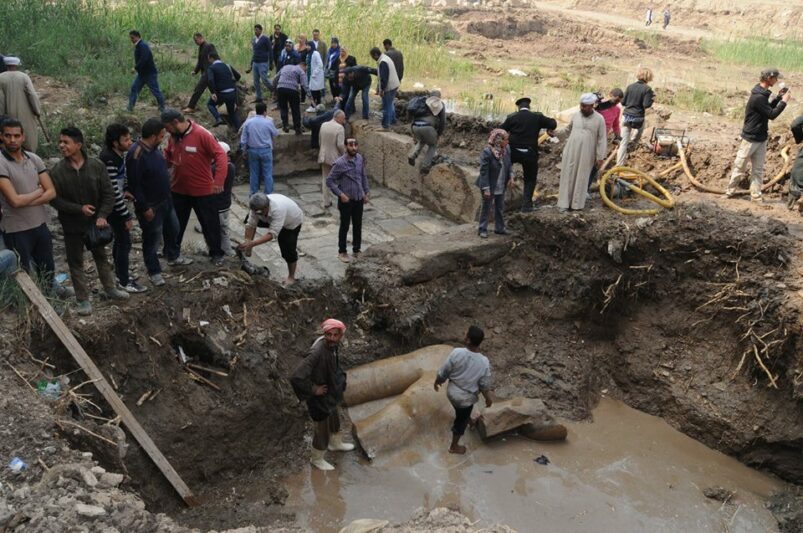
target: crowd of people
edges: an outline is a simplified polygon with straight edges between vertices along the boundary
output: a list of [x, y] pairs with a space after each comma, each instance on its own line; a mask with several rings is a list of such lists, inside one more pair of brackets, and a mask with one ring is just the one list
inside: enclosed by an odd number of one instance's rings
[[[304, 123], [312, 132], [311, 145], [317, 148], [321, 174], [321, 207], [327, 210], [336, 203], [340, 218], [337, 257], [347, 264], [361, 254], [363, 207], [371, 200], [368, 172], [356, 138], [346, 136], [346, 125], [361, 91], [363, 117], [368, 119], [369, 95], [373, 75], [378, 79], [377, 94], [382, 102], [382, 129], [397, 121], [395, 99], [404, 74], [403, 57], [389, 38], [368, 53], [377, 67], [360, 66], [335, 36], [325, 51], [318, 29], [292, 42], [277, 23], [269, 37], [255, 24], [249, 73], [253, 73], [254, 110], [242, 125], [238, 116], [240, 75], [199, 32], [192, 35], [199, 52], [192, 72], [200, 75], [185, 110], [166, 108], [152, 51], [136, 29], [131, 31], [136, 75], [128, 98], [131, 110], [142, 87], [148, 86], [162, 114], [146, 120], [135, 143], [127, 126], [115, 123], [107, 127], [103, 150], [98, 159], [88, 156], [82, 131], [70, 126], [60, 132], [58, 146], [63, 158], [49, 171], [37, 154], [37, 123], [42, 109], [30, 78], [20, 68], [19, 58], [3, 57], [4, 72], [0, 74], [0, 114], [6, 117], [1, 126], [0, 199], [5, 246], [17, 254], [21, 268], [37, 273], [46, 289], [63, 297], [75, 295], [79, 314], [91, 314], [88, 285], [83, 266], [84, 249], [91, 251], [106, 297], [124, 299], [148, 289], [130, 275], [131, 228], [136, 221], [141, 228], [144, 266], [152, 286], [165, 285], [159, 254], [172, 266], [188, 265], [192, 260], [180, 253], [190, 216], [194, 212], [212, 263], [220, 267], [227, 255], [250, 254], [253, 247], [275, 240], [287, 265], [286, 285], [296, 283], [297, 243], [305, 216], [296, 201], [273, 191], [273, 145], [282, 130], [302, 132], [301, 101], [310, 100]], [[565, 130], [557, 208], [562, 212], [583, 209], [611, 144], [616, 150], [616, 167], [625, 165], [629, 150], [640, 142], [647, 110], [655, 101], [650, 68], [639, 68], [635, 81], [624, 90], [613, 88], [605, 98], [595, 92], [582, 95], [578, 110]], [[539, 140], [542, 130], [555, 139], [558, 121], [531, 109], [532, 99], [523, 96], [515, 102], [517, 109], [491, 132], [480, 157], [477, 183], [481, 196], [478, 235], [486, 239], [492, 217], [496, 234], [505, 235], [505, 193], [513, 183], [513, 166], [520, 163], [523, 172], [522, 213], [536, 210], [533, 200], [539, 169]], [[748, 101], [740, 146], [727, 192], [732, 197], [749, 164], [752, 168], [751, 196], [760, 200], [769, 121], [781, 114], [791, 96], [785, 87], [770, 101], [771, 89], [781, 76], [777, 69], [767, 69], [762, 74]], [[249, 215], [242, 241], [233, 246], [228, 223], [234, 172], [230, 147], [190, 117], [206, 89], [210, 94], [207, 106], [217, 125], [223, 124], [218, 108], [225, 105], [230, 126], [237, 131], [239, 152], [247, 157], [250, 179]], [[439, 91], [409, 99], [406, 110], [414, 143], [407, 161], [426, 175], [436, 160], [439, 140], [449, 123]], [[73, 287], [64, 287], [53, 278], [54, 264], [46, 203], [57, 210]], [[803, 162], [794, 168], [790, 197], [798, 199], [803, 188]], [[275, 99], [282, 120], [279, 127], [268, 114], [269, 96]], [[113, 265], [106, 259], [106, 246], [111, 243]], [[268, 229], [264, 237], [255, 237], [258, 226]], [[329, 109], [323, 104], [328, 89], [331, 98]], [[351, 253], [346, 249], [351, 231]]]
[[[305, 34], [299, 34], [294, 42], [283, 32], [281, 24], [275, 24], [273, 34], [266, 36], [262, 24], [255, 24], [251, 44], [252, 56], [246, 74], [253, 73], [254, 103], [266, 102], [266, 92], [276, 104], [280, 112], [282, 131], [289, 132], [291, 125], [297, 135], [303, 132], [301, 116], [303, 102], [310, 102], [305, 112], [314, 113], [324, 102], [328, 90], [333, 108], [343, 110], [349, 118], [356, 110], [356, 97], [361, 92], [363, 118], [368, 120], [370, 109], [370, 89], [373, 83], [372, 75], [377, 77], [376, 93], [382, 101], [382, 127], [386, 129], [397, 122], [394, 101], [404, 75], [404, 58], [402, 52], [393, 47], [392, 39], [383, 40], [383, 51], [376, 46], [368, 52], [375, 66], [360, 65], [336, 36], [331, 37], [328, 48], [323, 41], [319, 29], [312, 30], [312, 39], [308, 40]], [[189, 101], [182, 111], [186, 116], [195, 113], [203, 93], [208, 90], [210, 94], [207, 107], [217, 126], [224, 123], [217, 109], [221, 106], [226, 107], [229, 124], [237, 130], [240, 126], [237, 110], [241, 100], [236, 87], [242, 76], [232, 65], [223, 61], [215, 45], [206, 40], [202, 33], [197, 32], [192, 36], [197, 48], [197, 60], [192, 72], [199, 77]], [[155, 98], [161, 112], [164, 108], [164, 99], [158, 84], [158, 73], [150, 47], [142, 38], [139, 31], [133, 30], [128, 34], [134, 46], [135, 76], [131, 89], [128, 110], [132, 110], [141, 89], [147, 86]]]
[[[141, 229], [143, 263], [152, 286], [164, 286], [160, 254], [170, 267], [189, 265], [193, 260], [180, 253], [190, 216], [194, 212], [213, 266], [221, 266], [226, 255], [250, 255], [253, 247], [276, 239], [288, 269], [285, 285], [296, 283], [297, 242], [304, 214], [294, 200], [273, 192], [272, 151], [279, 130], [267, 113], [266, 91], [276, 100], [282, 119], [281, 129], [289, 133], [290, 121], [297, 134], [302, 132], [300, 103], [308, 98], [312, 103], [307, 112], [316, 111], [315, 138], [322, 170], [322, 206], [328, 209], [336, 198], [341, 219], [338, 242], [340, 260], [350, 262], [346, 241], [351, 230], [353, 258], [361, 254], [362, 212], [371, 195], [365, 164], [356, 140], [345, 136], [346, 115], [355, 111], [356, 93], [363, 91], [363, 115], [368, 116], [368, 94], [374, 74], [379, 80], [377, 92], [383, 103], [383, 127], [396, 123], [394, 100], [403, 75], [403, 57], [388, 38], [384, 41], [385, 53], [376, 48], [369, 50], [377, 68], [360, 66], [334, 36], [326, 52], [317, 28], [309, 40], [299, 34], [297, 46], [276, 24], [273, 35], [266, 37], [260, 24], [254, 25], [251, 68], [256, 96], [254, 113], [241, 125], [237, 109], [241, 102], [238, 92], [239, 71], [222, 60], [215, 46], [197, 31], [192, 37], [199, 51], [193, 73], [200, 75], [184, 111], [168, 108], [158, 83], [158, 72], [151, 48], [136, 29], [128, 33], [134, 49], [134, 77], [127, 107], [132, 112], [141, 89], [147, 86], [156, 100], [161, 115], [144, 121], [136, 143], [128, 127], [117, 122], [106, 127], [104, 147], [98, 158], [89, 156], [82, 130], [72, 126], [61, 129], [57, 146], [63, 157], [50, 171], [37, 154], [37, 123], [42, 110], [31, 79], [19, 69], [21, 62], [17, 57], [4, 57], [0, 88], [2, 156], [0, 160], [0, 205], [3, 210], [0, 267], [9, 272], [18, 266], [36, 274], [44, 291], [65, 299], [74, 295], [78, 314], [91, 315], [90, 285], [84, 267], [84, 250], [90, 251], [106, 298], [122, 300], [148, 289], [130, 274], [131, 230], [136, 221]], [[193, 113], [206, 90], [211, 94], [206, 104], [216, 126], [224, 124], [217, 108], [225, 105], [230, 126], [238, 131], [240, 153], [248, 158], [250, 178], [249, 213], [242, 242], [233, 247], [228, 224], [235, 170], [230, 147], [186, 114]], [[64, 237], [65, 254], [73, 286], [65, 286], [56, 279], [47, 203], [57, 211]], [[332, 111], [320, 113], [327, 78], [332, 96]], [[268, 229], [264, 237], [255, 237], [258, 226]], [[110, 244], [112, 263], [106, 255]]]
[[[158, 83], [158, 73], [151, 49], [135, 29], [128, 34], [134, 47], [135, 71], [127, 108], [132, 109], [142, 88], [149, 87], [161, 113], [144, 121], [136, 142], [126, 124], [112, 123], [106, 128], [103, 149], [98, 158], [90, 157], [82, 131], [73, 126], [60, 129], [57, 146], [63, 158], [49, 170], [37, 153], [37, 123], [42, 110], [31, 79], [20, 70], [20, 58], [5, 56], [0, 77], [0, 244], [0, 274], [20, 268], [35, 275], [44, 291], [63, 299], [75, 297], [78, 314], [91, 315], [90, 285], [84, 265], [85, 250], [91, 253], [105, 297], [119, 301], [149, 290], [130, 275], [131, 229], [136, 221], [141, 230], [143, 264], [152, 287], [165, 286], [161, 263], [177, 268], [194, 262], [181, 251], [190, 216], [194, 212], [213, 266], [223, 266], [226, 255], [250, 255], [255, 247], [275, 240], [287, 267], [286, 286], [297, 282], [298, 242], [305, 213], [292, 198], [273, 192], [273, 146], [280, 131], [300, 133], [306, 123], [321, 166], [321, 207], [328, 210], [336, 201], [339, 214], [338, 258], [347, 264], [361, 255], [363, 212], [372, 195], [366, 164], [357, 139], [346, 135], [346, 122], [355, 112], [357, 95], [361, 92], [363, 118], [369, 118], [369, 94], [376, 75], [384, 130], [397, 122], [395, 100], [404, 74], [403, 57], [389, 39], [369, 53], [376, 67], [362, 66], [334, 36], [326, 49], [316, 28], [308, 41], [303, 33], [293, 42], [277, 24], [269, 37], [258, 23], [254, 28], [251, 63], [246, 73], [253, 73], [254, 111], [242, 125], [238, 116], [240, 75], [199, 32], [192, 36], [199, 53], [192, 73], [200, 75], [186, 107], [181, 111], [167, 107]], [[612, 148], [616, 150], [616, 166], [625, 166], [629, 151], [640, 142], [647, 111], [655, 102], [651, 69], [641, 67], [627, 89], [612, 88], [606, 97], [596, 93], [582, 94], [578, 109], [565, 130], [557, 205], [560, 212], [583, 209], [598, 173]], [[480, 155], [476, 184], [481, 194], [478, 235], [486, 239], [492, 215], [495, 234], [508, 234], [504, 220], [506, 191], [513, 185], [513, 165], [522, 166], [523, 190], [520, 212], [534, 212], [533, 198], [539, 170], [539, 141], [542, 131], [556, 138], [558, 121], [531, 109], [532, 99], [523, 96], [514, 103], [518, 109], [492, 130]], [[325, 451], [349, 451], [355, 447], [343, 439], [338, 411], [346, 384], [338, 350], [347, 328], [340, 320], [328, 319], [321, 326], [323, 333], [290, 378], [294, 391], [306, 403], [315, 428], [310, 462], [318, 469], [332, 470]], [[777, 68], [762, 71], [746, 105], [742, 137], [727, 190], [731, 197], [751, 166], [750, 195], [760, 201], [769, 122], [782, 114], [791, 95], [785, 86], [772, 98], [772, 89], [782, 77]], [[485, 333], [474, 325], [466, 332], [465, 347], [455, 349], [435, 376], [435, 390], [448, 381], [447, 395], [456, 412], [449, 452], [461, 455], [467, 451], [460, 443], [480, 394], [492, 405], [489, 360], [478, 350]], [[217, 109], [223, 105], [249, 167], [249, 210], [241, 243], [230, 236], [229, 217], [235, 170], [230, 147], [190, 117], [206, 90], [211, 93], [206, 105], [217, 126], [224, 123]], [[426, 175], [436, 160], [439, 140], [449, 124], [440, 92], [434, 91], [409, 100], [406, 111], [414, 144], [407, 161]], [[47, 204], [57, 210], [72, 287], [57, 281]], [[803, 193], [803, 154], [801, 150], [790, 175], [790, 204], [800, 204]], [[275, 99], [282, 120], [279, 128], [267, 114], [270, 99]], [[803, 115], [791, 124], [795, 141], [803, 144]], [[308, 119], [302, 124], [301, 103], [308, 100]], [[323, 104], [329, 90], [330, 108]]]

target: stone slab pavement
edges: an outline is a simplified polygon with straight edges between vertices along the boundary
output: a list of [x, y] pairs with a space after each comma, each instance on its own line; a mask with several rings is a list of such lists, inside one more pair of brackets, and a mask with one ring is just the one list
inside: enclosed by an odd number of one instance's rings
[[[299, 237], [298, 248], [302, 255], [299, 259], [297, 275], [305, 279], [343, 279], [348, 265], [338, 259], [337, 248], [339, 217], [336, 204], [326, 210], [322, 209], [320, 192], [321, 180], [320, 174], [303, 174], [287, 178], [280, 178], [274, 185], [274, 192], [288, 196], [297, 202], [304, 212], [305, 220]], [[391, 242], [397, 238], [421, 235], [437, 235], [456, 225], [447, 219], [431, 212], [398, 193], [372, 184], [371, 200], [365, 207], [363, 218], [363, 252], [373, 244]], [[271, 279], [281, 282], [287, 274], [286, 265], [280, 255], [277, 243], [270, 242], [254, 248], [251, 260], [254, 264], [267, 266], [271, 272]], [[247, 184], [234, 186], [229, 226], [232, 238], [242, 240], [244, 233], [244, 220], [248, 212], [247, 205], [249, 188]], [[258, 236], [264, 234], [265, 229], [257, 229]], [[349, 237], [349, 254], [351, 254], [351, 231]]]

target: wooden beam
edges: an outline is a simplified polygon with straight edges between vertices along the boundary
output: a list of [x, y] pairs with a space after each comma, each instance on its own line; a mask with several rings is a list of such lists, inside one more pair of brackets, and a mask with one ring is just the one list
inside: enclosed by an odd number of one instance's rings
[[139, 444], [175, 489], [187, 505], [191, 507], [198, 506], [199, 502], [130, 411], [107, 381], [101, 372], [52, 307], [26, 272], [20, 270], [16, 275], [17, 282], [40, 314], [96, 387], [117, 414]]

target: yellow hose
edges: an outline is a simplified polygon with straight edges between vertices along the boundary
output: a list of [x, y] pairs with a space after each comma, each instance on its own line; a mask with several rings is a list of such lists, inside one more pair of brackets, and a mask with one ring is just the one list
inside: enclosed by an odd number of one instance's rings
[[[635, 169], [627, 167], [614, 167], [603, 175], [599, 182], [599, 189], [602, 200], [610, 208], [622, 214], [629, 215], [656, 215], [660, 210], [659, 208], [649, 209], [630, 209], [619, 206], [610, 199], [607, 194], [607, 182], [615, 176], [615, 180], [635, 193], [657, 204], [662, 208], [670, 209], [674, 207], [675, 201], [671, 194], [656, 181], [645, 173]], [[627, 182], [628, 179], [632, 180], [637, 179], [645, 181], [654, 187], [665, 199], [654, 195], [638, 187]]]
[[[726, 191], [707, 186], [698, 181], [690, 169], [686, 156], [685, 150], [680, 140], [678, 140], [677, 144], [682, 167], [687, 177], [693, 186], [702, 191], [717, 194], [725, 194]], [[766, 191], [783, 179], [787, 172], [789, 172], [791, 166], [789, 155], [789, 151], [792, 145], [790, 144], [783, 148], [781, 155], [785, 163], [781, 171], [768, 182], [762, 185], [762, 191]], [[734, 195], [742, 195], [750, 193], [746, 190], [735, 191]]]
[[768, 190], [784, 178], [784, 177], [791, 169], [791, 163], [789, 155], [789, 152], [792, 146], [791, 142], [785, 146], [781, 151], [781, 156], [784, 161], [784, 164], [780, 172], [775, 176], [768, 182], [762, 186], [762, 191], [766, 191]]

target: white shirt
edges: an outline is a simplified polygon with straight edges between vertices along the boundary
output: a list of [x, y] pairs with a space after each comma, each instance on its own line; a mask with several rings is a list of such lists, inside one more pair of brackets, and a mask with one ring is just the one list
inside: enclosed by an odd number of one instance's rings
[[491, 385], [490, 365], [487, 357], [478, 352], [473, 352], [465, 348], [456, 348], [450, 354], [446, 361], [438, 372], [439, 379], [443, 381], [448, 379], [447, 396], [453, 405], [460, 407], [467, 407], [477, 402], [479, 392], [488, 390]]
[[269, 211], [267, 216], [253, 210], [250, 211], [247, 226], [255, 229], [260, 221], [269, 225], [268, 230], [276, 239], [283, 228], [294, 230], [302, 224], [304, 219], [303, 212], [293, 200], [283, 195], [274, 193], [266, 195], [270, 201]]

